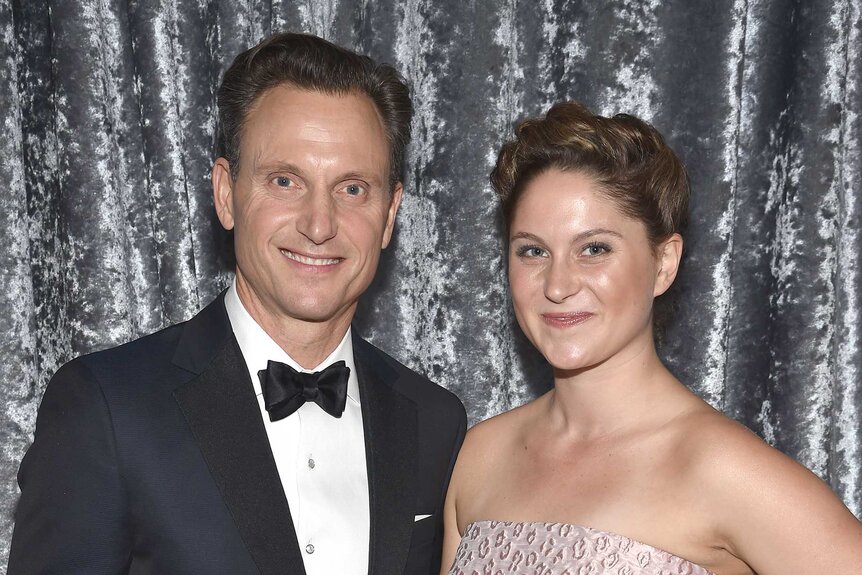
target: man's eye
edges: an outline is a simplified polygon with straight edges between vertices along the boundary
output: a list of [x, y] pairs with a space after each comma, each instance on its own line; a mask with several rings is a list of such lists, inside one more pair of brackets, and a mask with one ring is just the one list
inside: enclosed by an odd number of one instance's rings
[[344, 189], [347, 194], [352, 196], [356, 196], [362, 194], [364, 190], [364, 188], [358, 184], [348, 184]]
[[285, 176], [278, 176], [273, 178], [272, 182], [277, 186], [282, 187], [290, 187], [293, 185], [293, 181], [289, 177]]

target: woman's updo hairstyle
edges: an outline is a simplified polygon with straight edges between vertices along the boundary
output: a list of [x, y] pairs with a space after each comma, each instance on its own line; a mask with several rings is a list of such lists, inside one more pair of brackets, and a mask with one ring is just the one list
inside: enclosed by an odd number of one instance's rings
[[579, 172], [595, 180], [599, 192], [613, 202], [624, 215], [644, 222], [652, 248], [683, 229], [687, 216], [689, 193], [688, 180], [682, 163], [655, 128], [638, 118], [625, 114], [618, 114], [610, 118], [595, 115], [579, 103], [565, 102], [554, 105], [544, 117], [527, 118], [516, 127], [515, 138], [503, 146], [491, 175], [492, 186], [500, 198], [507, 228], [511, 225], [515, 210], [524, 189], [533, 178], [550, 169]]

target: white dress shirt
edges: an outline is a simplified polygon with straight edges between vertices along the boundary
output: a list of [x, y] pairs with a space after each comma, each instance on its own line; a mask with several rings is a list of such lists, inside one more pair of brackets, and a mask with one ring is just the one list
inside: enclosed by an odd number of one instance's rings
[[[350, 328], [335, 350], [314, 369], [305, 369], [290, 357], [253, 319], [238, 298], [235, 281], [225, 295], [225, 304], [230, 322], [249, 371], [273, 454], [287, 500], [308, 575], [366, 574], [368, 569], [370, 518], [364, 436], [358, 384], [355, 368]], [[342, 359], [350, 369], [345, 410], [341, 418], [334, 418], [314, 403], [307, 402], [291, 415], [277, 422], [271, 422], [265, 407], [258, 371], [265, 369], [269, 360], [282, 362], [301, 372], [318, 371]]]

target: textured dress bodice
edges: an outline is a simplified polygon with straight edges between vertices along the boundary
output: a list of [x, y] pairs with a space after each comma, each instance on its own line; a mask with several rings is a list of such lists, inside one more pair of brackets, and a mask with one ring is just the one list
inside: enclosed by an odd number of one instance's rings
[[448, 575], [506, 575], [510, 574], [551, 575], [713, 575], [710, 571], [675, 555], [617, 534], [595, 530], [587, 527], [559, 523], [480, 521], [467, 525]]

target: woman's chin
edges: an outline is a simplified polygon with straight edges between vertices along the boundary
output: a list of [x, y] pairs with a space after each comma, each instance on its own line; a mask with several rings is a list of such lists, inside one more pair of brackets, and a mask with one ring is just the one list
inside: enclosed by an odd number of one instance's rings
[[582, 374], [590, 370], [592, 366], [578, 366], [576, 365], [566, 364], [562, 366], [553, 366], [552, 364], [555, 379], [560, 380], [568, 379]]
[[552, 357], [544, 356], [557, 375], [567, 376], [576, 375], [591, 368], [595, 364], [583, 357]]
[[597, 357], [580, 355], [562, 356], [553, 356], [545, 355], [545, 358], [554, 370], [555, 377], [564, 379], [581, 374], [600, 367], [610, 358], [605, 356]]

